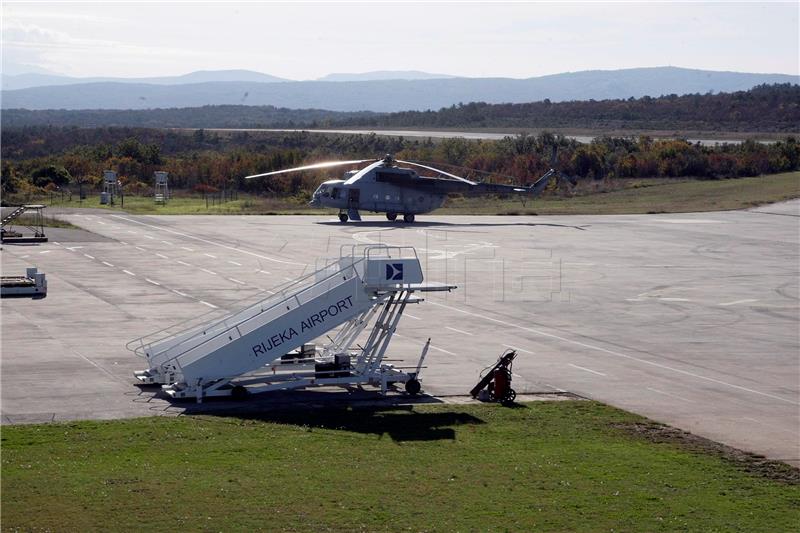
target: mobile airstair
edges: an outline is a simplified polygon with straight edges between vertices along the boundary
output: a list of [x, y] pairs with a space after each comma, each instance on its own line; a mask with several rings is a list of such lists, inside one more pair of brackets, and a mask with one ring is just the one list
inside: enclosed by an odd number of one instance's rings
[[[244, 396], [250, 393], [331, 385], [374, 385], [385, 394], [389, 385], [401, 382], [412, 395], [420, 390], [419, 376], [430, 342], [426, 343], [415, 366], [401, 368], [383, 362], [384, 356], [406, 306], [422, 301], [415, 293], [452, 290], [456, 286], [424, 282], [419, 260], [413, 248], [381, 245], [343, 247], [339, 258], [325, 263], [322, 268], [296, 280], [269, 297], [225, 316], [218, 316], [199, 324], [188, 322], [130, 342], [127, 347], [148, 361], [148, 369], [136, 372], [135, 377], [144, 384], [161, 384], [165, 393], [174, 398], [196, 398], [197, 402], [208, 396]], [[355, 343], [371, 323], [373, 328], [362, 345]], [[329, 342], [318, 348], [310, 342], [325, 335]]]

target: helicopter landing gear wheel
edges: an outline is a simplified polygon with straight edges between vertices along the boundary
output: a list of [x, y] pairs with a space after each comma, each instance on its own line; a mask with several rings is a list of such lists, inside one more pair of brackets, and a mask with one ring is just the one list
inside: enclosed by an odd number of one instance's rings
[[386, 214], [386, 218], [390, 221], [392, 221], [396, 220], [397, 216], [397, 213], [391, 212], [387, 212]]
[[415, 395], [419, 393], [421, 389], [421, 385], [419, 381], [415, 379], [411, 379], [405, 383], [405, 389], [407, 393], [411, 395]]
[[345, 213], [339, 213], [338, 217], [340, 221], [340, 222], [345, 223], [348, 221], [348, 215]]
[[404, 222], [409, 223], [413, 223], [415, 219], [415, 215], [413, 214], [404, 214], [403, 218]]

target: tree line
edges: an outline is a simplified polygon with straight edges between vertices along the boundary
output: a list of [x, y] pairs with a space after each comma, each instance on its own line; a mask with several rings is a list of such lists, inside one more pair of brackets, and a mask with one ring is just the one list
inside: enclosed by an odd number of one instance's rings
[[245, 180], [244, 176], [326, 160], [378, 158], [389, 152], [401, 159], [433, 163], [471, 179], [528, 185], [550, 168], [553, 148], [557, 147], [555, 166], [568, 175], [590, 180], [663, 177], [730, 178], [800, 170], [800, 145], [793, 136], [770, 144], [754, 142], [705, 146], [683, 140], [659, 140], [648, 137], [599, 137], [586, 144], [555, 134], [509, 136], [501, 140], [434, 139], [413, 139], [372, 135], [329, 135], [312, 133], [171, 131], [155, 129], [109, 128], [85, 129], [48, 127], [2, 130], [2, 188], [3, 196], [78, 185], [100, 187], [103, 170], [116, 170], [129, 192], [148, 192], [152, 187], [154, 170], [169, 171], [171, 188], [201, 191], [232, 189], [273, 196], [305, 196], [324, 178], [340, 177], [341, 169], [289, 175], [282, 178]]
[[544, 101], [520, 104], [491, 104], [483, 102], [462, 103], [437, 110], [388, 113], [360, 112], [338, 112], [314, 109], [290, 109], [267, 106], [224, 105], [187, 108], [136, 110], [44, 110], [2, 109], [3, 129], [27, 126], [78, 126], [84, 128], [115, 127], [192, 128], [312, 128], [380, 127], [439, 128], [577, 128], [598, 131], [635, 130], [675, 130], [787, 132], [796, 134], [800, 129], [800, 85], [788, 84], [759, 85], [751, 90], [728, 93], [675, 95], [622, 99], [557, 102]]

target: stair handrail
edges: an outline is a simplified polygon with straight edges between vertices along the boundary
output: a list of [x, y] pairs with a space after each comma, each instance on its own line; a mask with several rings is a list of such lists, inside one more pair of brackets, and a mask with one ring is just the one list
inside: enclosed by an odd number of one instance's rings
[[[341, 274], [343, 269], [329, 275], [325, 278], [302, 290], [298, 293], [287, 296], [285, 299], [275, 303], [267, 309], [263, 309], [259, 314], [255, 315], [229, 326], [225, 329], [214, 334], [205, 339], [200, 343], [192, 346], [174, 355], [161, 363], [162, 366], [172, 362], [179, 358], [187, 352], [198, 348], [238, 327], [246, 322], [255, 318], [261, 314], [269, 311], [293, 298], [297, 298], [298, 305], [303, 305], [299, 299], [299, 295], [315, 287], [324, 283]], [[346, 280], [336, 284], [334, 288], [346, 283], [351, 280]], [[358, 262], [362, 261], [364, 259], [359, 259]], [[180, 365], [179, 360], [176, 364]], [[348, 269], [354, 267], [347, 267]]]
[[[125, 348], [140, 356], [145, 357], [143, 350], [155, 342], [160, 342], [193, 330], [202, 328], [207, 329], [221, 323], [225, 320], [270, 300], [280, 298], [284, 300], [289, 289], [294, 288], [302, 290], [299, 285], [330, 267], [334, 263], [328, 263], [323, 267], [299, 278], [278, 285], [269, 290], [265, 290], [255, 295], [271, 292], [271, 294], [246, 306], [230, 311], [215, 322], [199, 322], [204, 317], [219, 313], [219, 310], [211, 310], [199, 315], [170, 325], [127, 342]], [[191, 322], [197, 323], [194, 326], [178, 330], [151, 342], [145, 342], [145, 340], [178, 327], [183, 326]], [[253, 299], [252, 295], [233, 303], [233, 305]]]

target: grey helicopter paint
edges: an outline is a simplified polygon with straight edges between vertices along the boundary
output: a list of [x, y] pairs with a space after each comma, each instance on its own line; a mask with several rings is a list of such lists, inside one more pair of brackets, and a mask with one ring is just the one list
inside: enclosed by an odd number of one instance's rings
[[[410, 161], [395, 160], [390, 154], [381, 159], [354, 160], [321, 163], [249, 176], [245, 179], [276, 175], [285, 173], [349, 165], [370, 164], [360, 170], [347, 171], [342, 179], [325, 181], [316, 189], [309, 204], [315, 207], [326, 207], [339, 209], [339, 219], [343, 222], [350, 220], [361, 220], [359, 211], [384, 212], [388, 220], [395, 220], [399, 214], [407, 224], [415, 221], [415, 215], [430, 212], [442, 206], [448, 194], [457, 193], [466, 195], [509, 194], [531, 197], [538, 196], [552, 177], [563, 178], [563, 174], [552, 168], [529, 187], [483, 183], [469, 180], [433, 167]], [[442, 177], [423, 177], [414, 169], [402, 167], [397, 164], [409, 165], [434, 172]]]

